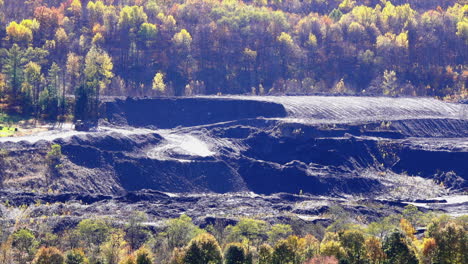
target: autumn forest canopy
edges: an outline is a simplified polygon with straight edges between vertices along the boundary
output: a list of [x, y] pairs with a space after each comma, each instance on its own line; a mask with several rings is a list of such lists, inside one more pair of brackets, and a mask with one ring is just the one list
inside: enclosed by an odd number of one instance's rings
[[0, 0], [0, 33], [1, 45], [0, 106], [3, 110], [49, 118], [67, 115], [74, 107], [76, 116], [84, 119], [96, 111], [100, 95], [148, 96], [163, 95], [229, 94], [295, 94], [318, 93], [430, 96], [451, 99], [467, 98], [468, 58], [468, 6], [466, 0], [409, 0], [405, 1], [349, 0], [256, 0], [243, 2], [234, 0], [104, 0], [100, 1], [72, 0]]

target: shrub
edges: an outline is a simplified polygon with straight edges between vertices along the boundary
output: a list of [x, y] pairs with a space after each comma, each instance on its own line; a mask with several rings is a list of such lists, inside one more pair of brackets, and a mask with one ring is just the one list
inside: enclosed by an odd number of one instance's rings
[[226, 248], [224, 256], [225, 260], [225, 264], [244, 264], [246, 261], [247, 257], [246, 250], [242, 244], [238, 243], [231, 243], [226, 246]]
[[272, 260], [272, 258], [273, 250], [271, 246], [267, 244], [264, 244], [259, 247], [258, 252], [259, 258], [258, 263], [261, 264], [270, 264]]
[[335, 258], [337, 257], [331, 256], [318, 256], [311, 259], [307, 262], [304, 264], [337, 264], [340, 262]]
[[99, 219], [84, 219], [79, 223], [77, 227], [77, 231], [79, 235], [80, 240], [83, 240], [88, 248], [94, 245], [99, 245], [105, 241], [106, 241], [108, 237], [110, 232], [110, 228], [107, 223], [103, 220]]
[[464, 226], [451, 221], [443, 225], [439, 225], [437, 230], [433, 233], [436, 245], [437, 245], [435, 252], [435, 259], [437, 263], [452, 263], [456, 264], [467, 263], [468, 257], [468, 232]]
[[222, 264], [222, 255], [220, 247], [217, 241], [212, 235], [207, 233], [203, 233], [192, 239], [188, 246], [186, 254], [184, 258], [184, 263], [189, 264]]
[[267, 224], [265, 221], [253, 219], [245, 218], [239, 221], [235, 226], [230, 226], [226, 227], [226, 230], [229, 235], [228, 240], [234, 242], [238, 242], [246, 240], [250, 245], [255, 242], [261, 241], [266, 233]]
[[64, 257], [61, 251], [58, 249], [54, 247], [44, 247], [40, 248], [36, 255], [36, 257], [33, 263], [36, 264], [63, 264], [64, 262]]
[[51, 150], [48, 152], [46, 157], [49, 163], [53, 164], [57, 164], [59, 163], [62, 156], [62, 154], [61, 145], [57, 144], [53, 144], [51, 147]]
[[383, 263], [386, 257], [384, 251], [383, 253], [382, 245], [381, 241], [376, 237], [370, 237], [365, 241], [366, 253], [367, 257], [370, 262], [373, 263]]
[[126, 255], [128, 256], [124, 256], [122, 260], [118, 263], [121, 264], [136, 264], [136, 260], [134, 255]]
[[170, 259], [169, 264], [184, 264], [185, 254], [186, 253], [184, 249], [178, 248], [174, 248], [173, 252], [172, 250], [172, 255]]
[[337, 258], [338, 259], [343, 259], [346, 254], [345, 250], [343, 248], [340, 243], [340, 242], [332, 240], [324, 242], [320, 245], [320, 251], [321, 255], [328, 256], [333, 256]]
[[65, 262], [67, 264], [89, 264], [89, 262], [84, 253], [83, 250], [79, 249], [75, 249], [68, 251], [66, 255]]
[[179, 218], [171, 219], [166, 222], [167, 226], [165, 231], [165, 235], [168, 239], [169, 247], [172, 249], [176, 247], [184, 247], [192, 239], [202, 232], [197, 226], [192, 223], [192, 219], [187, 215], [183, 214]]
[[383, 248], [386, 255], [387, 255], [387, 259], [388, 263], [403, 264], [403, 263], [408, 264], [417, 264], [418, 262], [414, 252], [407, 245], [405, 236], [399, 232], [393, 232], [390, 236], [386, 238]]
[[47, 153], [46, 158], [48, 167], [51, 175], [54, 175], [58, 173], [58, 169], [62, 166], [60, 166], [62, 155], [61, 146], [57, 144], [55, 144], [51, 146], [51, 150]]
[[14, 246], [17, 250], [18, 248], [18, 253], [17, 259], [21, 262], [25, 262], [30, 261], [34, 253], [33, 253], [37, 247], [38, 241], [37, 243], [36, 238], [34, 235], [29, 229], [21, 229], [13, 233], [12, 239], [13, 237], [13, 248]]
[[287, 240], [281, 240], [276, 243], [273, 253], [272, 258], [272, 262], [273, 264], [294, 263], [295, 256], [294, 251], [292, 247], [288, 242]]
[[141, 248], [135, 252], [136, 258], [136, 264], [150, 264], [154, 263], [152, 261], [153, 257], [149, 249], [145, 247], [143, 247]]
[[271, 243], [276, 243], [279, 239], [283, 239], [287, 237], [293, 233], [293, 231], [290, 225], [282, 224], [276, 224], [272, 226], [270, 231], [267, 232], [269, 239]]
[[362, 232], [357, 230], [347, 230], [340, 235], [340, 241], [344, 249], [351, 264], [356, 264], [364, 262], [366, 257], [365, 246], [365, 240], [364, 236]]

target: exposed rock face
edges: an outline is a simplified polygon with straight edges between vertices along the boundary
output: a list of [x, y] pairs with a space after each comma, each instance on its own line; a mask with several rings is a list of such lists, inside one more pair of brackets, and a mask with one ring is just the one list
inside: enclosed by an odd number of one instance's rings
[[[312, 97], [215, 97], [166, 99], [119, 100], [105, 104], [107, 123], [97, 132], [84, 133], [67, 131], [65, 136], [51, 132], [31, 138], [1, 139], [0, 148], [7, 151], [1, 173], [4, 189], [27, 190], [49, 190], [107, 195], [122, 195], [129, 191], [148, 189], [169, 192], [212, 192], [219, 193], [247, 191], [263, 194], [283, 192], [333, 196], [340, 195], [358, 195], [386, 199], [426, 199], [444, 194], [449, 188], [459, 190], [467, 187], [468, 167], [468, 121], [460, 114], [463, 109], [461, 104], [451, 104], [423, 98]], [[51, 176], [44, 158], [52, 143], [60, 144], [64, 153], [58, 175]]]

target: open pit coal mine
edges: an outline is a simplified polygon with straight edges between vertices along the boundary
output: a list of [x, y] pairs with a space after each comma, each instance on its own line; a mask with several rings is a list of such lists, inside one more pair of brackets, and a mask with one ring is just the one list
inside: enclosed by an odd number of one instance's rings
[[[22, 205], [41, 204], [49, 206], [32, 206], [28, 216], [39, 218], [46, 215], [55, 228], [63, 228], [77, 223], [80, 219], [92, 216], [107, 216], [124, 221], [131, 212], [137, 210], [146, 212], [150, 218], [149, 225], [159, 226], [163, 220], [185, 213], [201, 226], [220, 220], [231, 222], [241, 217], [257, 217], [272, 223], [294, 221], [330, 223], [325, 212], [332, 206], [339, 205], [349, 212], [364, 219], [371, 220], [398, 212], [409, 203], [415, 204], [422, 210], [436, 210], [455, 215], [468, 214], [468, 104], [449, 103], [427, 98], [343, 97], [321, 96], [227, 96], [219, 97], [117, 99], [102, 103], [102, 117], [98, 130], [93, 132], [78, 132], [67, 126], [57, 127], [34, 135], [0, 139], [2, 153], [1, 168], [0, 214], [3, 220], [13, 221], [18, 213], [14, 208]], [[53, 143], [61, 145], [63, 155], [56, 173], [49, 173], [46, 156]]]

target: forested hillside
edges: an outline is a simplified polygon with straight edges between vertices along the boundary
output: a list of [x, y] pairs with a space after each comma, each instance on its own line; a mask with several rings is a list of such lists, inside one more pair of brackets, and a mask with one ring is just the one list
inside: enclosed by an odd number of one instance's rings
[[[468, 260], [467, 241], [468, 234], [466, 216], [454, 217], [421, 212], [414, 206], [405, 206], [401, 214], [385, 217], [366, 226], [356, 223], [341, 207], [332, 207], [324, 214], [339, 218], [326, 228], [319, 223], [308, 223], [297, 220], [289, 224], [273, 223], [251, 218], [242, 218], [235, 222], [224, 219], [219, 220], [202, 228], [194, 224], [189, 216], [183, 214], [178, 217], [161, 221], [162, 227], [155, 230], [146, 224], [150, 217], [143, 212], [135, 211], [128, 214], [128, 223], [123, 224], [111, 218], [95, 217], [83, 219], [72, 228], [68, 227], [53, 229], [45, 223], [52, 217], [43, 217], [39, 220], [32, 218], [28, 227], [19, 228], [2, 243], [0, 249], [0, 263], [11, 264], [187, 264], [382, 264], [428, 264], [439, 263], [462, 264]], [[22, 207], [17, 210], [26, 216], [28, 211], [37, 212], [39, 207], [46, 211], [55, 209], [59, 212], [55, 217], [68, 218], [72, 213], [57, 204], [42, 205], [39, 201], [28, 210]], [[421, 227], [426, 230], [423, 235], [420, 231]]]
[[405, 1], [349, 0], [269, 0], [240, 1], [232, 0], [105, 0], [101, 1], [71, 0], [0, 0], [0, 25], [1, 51], [0, 100], [2, 109], [19, 113], [52, 118], [66, 114], [66, 105], [73, 97], [63, 95], [76, 95], [78, 115], [95, 112], [100, 95], [152, 96], [157, 95], [314, 93], [331, 93], [435, 96], [456, 99], [467, 97], [468, 61], [468, 6], [466, 0], [449, 0], [443, 1], [409, 0]]

